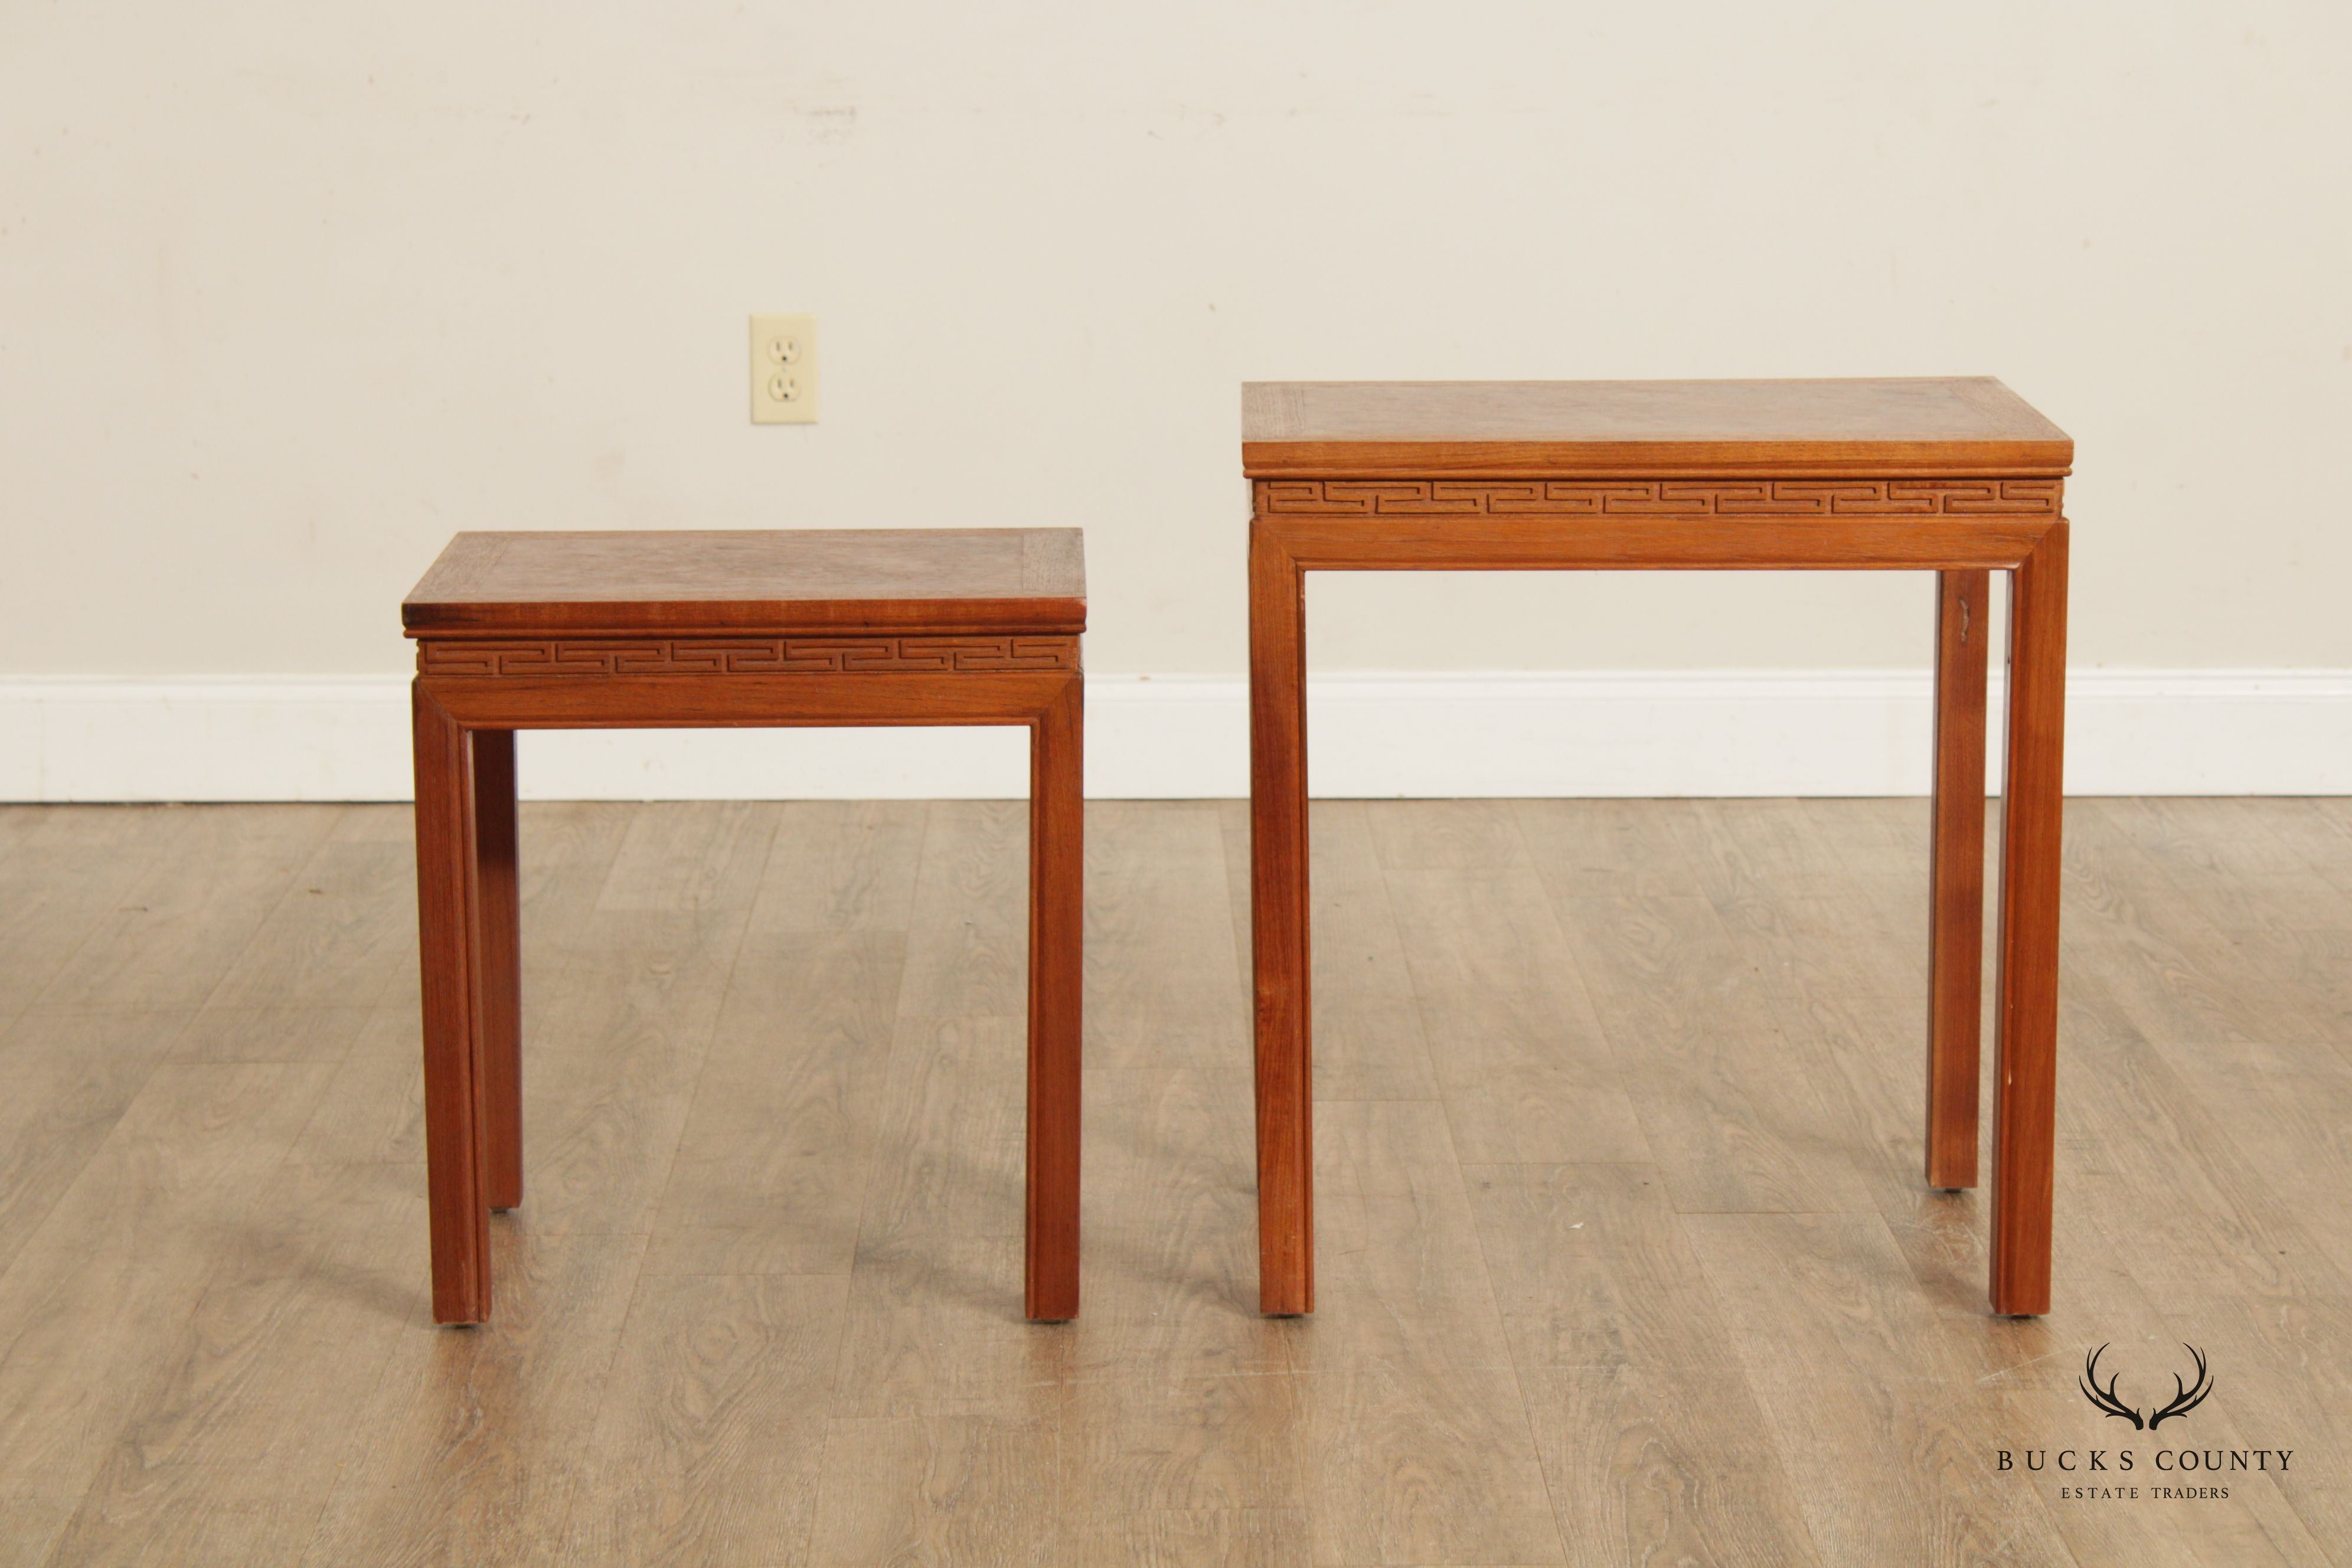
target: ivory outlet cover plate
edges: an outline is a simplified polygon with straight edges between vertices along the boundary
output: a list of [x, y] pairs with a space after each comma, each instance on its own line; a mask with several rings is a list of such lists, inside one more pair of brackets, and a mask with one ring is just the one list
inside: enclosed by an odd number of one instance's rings
[[757, 314], [751, 317], [751, 421], [756, 424], [814, 423], [818, 416], [818, 389], [815, 317], [808, 314]]

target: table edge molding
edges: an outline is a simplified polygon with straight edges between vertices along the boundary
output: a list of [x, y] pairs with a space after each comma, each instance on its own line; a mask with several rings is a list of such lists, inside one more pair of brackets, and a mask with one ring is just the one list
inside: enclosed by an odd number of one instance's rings
[[2063, 505], [2063, 482], [2053, 478], [1880, 479], [1822, 478], [1741, 480], [1625, 479], [1260, 479], [1252, 482], [1255, 510], [1264, 516], [1378, 517], [1502, 516], [1707, 518], [1716, 517], [1792, 518], [1844, 516], [2058, 518]]
[[564, 637], [493, 639], [423, 637], [418, 640], [417, 671], [421, 676], [478, 679], [642, 676], [698, 677], [892, 674], [965, 674], [1079, 670], [1079, 638], [1074, 635], [1004, 636], [769, 637], [724, 635], [701, 637]]

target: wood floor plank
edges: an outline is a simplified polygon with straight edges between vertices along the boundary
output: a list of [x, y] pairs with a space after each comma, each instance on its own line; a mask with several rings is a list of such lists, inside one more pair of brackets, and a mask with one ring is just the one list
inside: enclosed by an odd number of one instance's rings
[[905, 942], [903, 934], [868, 931], [771, 931], [744, 937], [656, 1215], [647, 1268], [655, 1273], [847, 1274], [856, 1250], [858, 1223], [881, 1118], [880, 1096], [891, 1051]]
[[1798, 817], [1808, 826], [1816, 841], [1826, 836], [1835, 847], [1839, 864], [1866, 880], [1917, 885], [1922, 894], [1928, 873], [1932, 807], [1927, 797], [1807, 798], [1796, 802]]
[[328, 1069], [309, 1065], [241, 1064], [215, 1066], [159, 1066], [0, 1278], [0, 1470], [12, 1488], [41, 1498], [79, 1497], [110, 1451], [211, 1275], [222, 1246], [249, 1226], [269, 1223], [257, 1210], [260, 1194], [325, 1085]]
[[224, 1237], [218, 1262], [190, 1314], [161, 1338], [154, 1376], [137, 1391], [122, 1429], [62, 1537], [57, 1561], [73, 1563], [250, 1563], [299, 1558], [359, 1436], [351, 1415], [369, 1400], [409, 1319], [416, 1271], [424, 1268], [424, 1194], [407, 1166], [282, 1164], [254, 1205], [254, 1218]]
[[2235, 801], [2110, 798], [2089, 803], [2090, 809], [2138, 848], [2158, 875], [2195, 909], [2207, 924], [2223, 930], [2273, 932], [2352, 927], [2352, 898], [2326, 879], [2313, 864]]
[[908, 913], [903, 1011], [929, 1016], [1026, 1018], [1027, 867], [1025, 808], [1018, 802], [933, 802]]
[[[1918, 801], [1317, 803], [1318, 1313], [1278, 1321], [1256, 1314], [1245, 811], [1241, 802], [1093, 806], [1083, 1314], [1052, 1328], [1020, 1319], [1026, 821], [1019, 802], [523, 806], [527, 1199], [493, 1226], [499, 1313], [480, 1330], [433, 1329], [427, 1299], [409, 810], [404, 806], [0, 810], [0, 1563], [517, 1563], [558, 1561], [1357, 1563], [1948, 1562], [2318, 1564], [2352, 1561], [2352, 1494], [2334, 1457], [2352, 1440], [2352, 1043], [2349, 809], [2334, 801], [2069, 803], [2054, 1300], [2038, 1320], [1984, 1312], [1981, 1195], [1926, 1194], [1916, 1181], [1926, 898]], [[2124, 1440], [2076, 1387], [2090, 1349], [2139, 1402], [2168, 1393], [2183, 1341], [2210, 1357], [2213, 1397], [2137, 1444], [2143, 1484], [2156, 1448], [2294, 1451], [2291, 1472], [2230, 1476], [2230, 1497], [2100, 1505], [1996, 1456]]]
[[[544, 932], [572, 911], [591, 911], [640, 807], [632, 804], [603, 802], [525, 802], [519, 806], [519, 892], [525, 910], [524, 936], [527, 951], [535, 928]], [[413, 840], [413, 819], [405, 826]]]
[[719, 1567], [805, 1563], [825, 1446], [833, 1369], [845, 1315], [846, 1280], [837, 1277], [707, 1276], [649, 1277], [640, 1283], [604, 1394], [583, 1491], [570, 1516], [562, 1560], [580, 1563], [677, 1562]]
[[1260, 1568], [1264, 1565], [1308, 1562], [1312, 1549], [1307, 1512], [1300, 1507], [1209, 1510], [1164, 1510], [1081, 1515], [1064, 1521], [1056, 1560], [1076, 1567], [1119, 1563], [1136, 1568]]
[[0, 1032], [0, 1271], [6, 1268], [123, 1116], [188, 1022], [188, 1013], [35, 1015]]
[[1519, 869], [1528, 865], [1528, 847], [1519, 830], [1516, 804], [1507, 800], [1458, 800], [1435, 805], [1419, 801], [1378, 801], [1359, 803], [1377, 861], [1382, 871], [1420, 870]]
[[781, 807], [724, 1005], [656, 1219], [646, 1269], [666, 1274], [847, 1274], [854, 1254], [867, 1172], [877, 1135], [918, 868], [930, 807], [921, 802], [792, 802]]
[[821, 1568], [856, 1568], [883, 1563], [1050, 1563], [1064, 1515], [1059, 1497], [1058, 1424], [1053, 1416], [918, 1413], [892, 1416], [835, 1417], [830, 1423], [810, 1561]]
[[1021, 1311], [1025, 1057], [1026, 815], [1004, 802], [940, 802], [931, 810], [909, 910], [907, 950], [882, 1090], [880, 1129], [866, 1172], [852, 1276], [850, 1322], [836, 1378], [836, 1415], [876, 1419], [940, 1408], [1030, 1419], [1034, 1388], [1066, 1376], [1073, 1335], [1028, 1326]]
[[[2202, 1043], [2162, 1039], [2145, 1047], [2159, 1056], [2179, 1092], [2194, 1100], [2206, 1138], [2220, 1134], [2248, 1168], [2236, 1183], [2260, 1183], [2260, 1189], [2242, 1193], [2253, 1205], [2295, 1216], [2298, 1230], [2348, 1279], [2352, 1279], [2352, 1207], [2344, 1198], [2352, 1186], [2352, 1064], [2328, 1050], [2242, 1043]], [[2299, 1245], [2291, 1237], [2275, 1237], [2283, 1247]]]
[[1465, 871], [1391, 869], [1386, 875], [1389, 897], [1430, 1058], [1463, 1159], [1474, 1162], [1622, 1160], [1647, 1163], [1653, 1156], [1621, 1067], [1537, 872], [1524, 865]]
[[415, 854], [409, 839], [382, 837], [379, 819], [369, 813], [340, 816], [205, 1004], [211, 1009], [368, 1008], [414, 969], [417, 930], [413, 910]]
[[395, 990], [394, 997], [367, 1014], [351, 1045], [334, 1067], [327, 1087], [296, 1143], [292, 1157], [312, 1163], [413, 1163], [422, 1191], [425, 1156], [418, 998]]
[[1194, 1068], [1211, 1060], [1245, 1060], [1250, 1048], [1249, 1016], [1227, 984], [1202, 985], [1203, 973], [1223, 977], [1235, 969], [1223, 833], [1215, 813], [1207, 805], [1104, 801], [1088, 805], [1087, 828], [1086, 1015], [1088, 1068]]
[[[1840, 894], [1748, 903], [1724, 913], [1732, 943], [1745, 956], [1788, 1047], [1783, 1062], [1811, 1083], [1837, 1136], [1853, 1152], [1853, 1169], [1911, 1266], [1916, 1282], [1947, 1313], [1979, 1319], [1986, 1313], [1985, 1192], [1943, 1193], [1927, 1188], [1921, 1178], [1924, 1158], [1925, 921], [1906, 933], [1891, 927], [1885, 906], [1858, 884]], [[1914, 903], [1924, 911], [1924, 885]]]
[[181, 1507], [170, 1500], [173, 1476], [163, 1476], [149, 1489], [128, 1499], [110, 1494], [103, 1504], [86, 1498], [46, 1562], [75, 1568], [110, 1568], [165, 1563], [194, 1568], [241, 1568], [241, 1564], [296, 1563], [315, 1529], [322, 1500], [271, 1497], [251, 1501], [226, 1495], [210, 1495], [200, 1508]]
[[1873, 1206], [1855, 1162], [1856, 1152], [1805, 1074], [1788, 1068], [1792, 1049], [1774, 1016], [1756, 966], [1731, 943], [1711, 902], [1698, 899], [1604, 900], [1553, 898], [1651, 1149], [1684, 1212], [1857, 1212]]
[[1669, 820], [1699, 879], [1699, 891], [1720, 909], [1730, 910], [1748, 902], [1836, 895], [1874, 876], [1888, 874], [1909, 881], [1908, 871], [1889, 867], [1886, 825], [1864, 823], [1859, 832], [1851, 815], [1831, 813], [1822, 803], [1788, 799], [1717, 799], [1674, 803]]
[[2236, 803], [2246, 824], [2257, 826], [2294, 851], [2313, 872], [2343, 894], [2352, 898], [2352, 812], [2346, 812], [2340, 800], [2305, 798], [2242, 799]]
[[1318, 1564], [1562, 1563], [1566, 1555], [1524, 1407], [1519, 1379], [1508, 1366], [1439, 1369], [1426, 1363], [1370, 1359], [1302, 1376], [1303, 1446], [1308, 1458], [1314, 1559]]
[[1341, 1101], [1318, 1104], [1317, 1186], [1320, 1279], [1313, 1331], [1296, 1340], [1293, 1364], [1305, 1373], [1343, 1368], [1369, 1361], [1403, 1361], [1417, 1377], [1439, 1378], [1455, 1370], [1509, 1368], [1511, 1359], [1467, 1194], [1441, 1105], [1418, 1101]]
[[[2294, 1450], [2294, 1468], [2275, 1482], [2304, 1530], [2339, 1560], [2352, 1537], [2352, 1491], [2331, 1456], [2341, 1452], [2348, 1432], [2342, 1392], [2351, 1380], [2352, 1306], [2337, 1294], [2286, 1307], [2243, 1293], [2208, 1288], [2177, 1292], [2168, 1304], [2175, 1376], [2190, 1343], [2233, 1371], [2229, 1391], [2231, 1426], [2247, 1445]], [[2179, 1447], [2218, 1447], [2213, 1432], [2183, 1433]], [[2169, 1383], [2158, 1383], [2156, 1393], [2169, 1395]], [[2270, 1539], [2283, 1541], [2285, 1533], [2272, 1527]]]
[[2064, 1114], [2078, 1131], [2069, 1142], [2098, 1145], [2093, 1169], [2111, 1173], [2129, 1190], [2163, 1194], [2171, 1212], [2188, 1222], [2165, 1245], [2130, 1252], [2132, 1273], [2158, 1297], [2199, 1288], [2245, 1291], [2284, 1306], [2330, 1298], [2352, 1300], [2352, 1280], [2326, 1261], [2326, 1251], [2314, 1238], [2301, 1212], [2282, 1202], [2230, 1134], [2224, 1114], [2172, 1066], [2169, 1047], [2096, 1047], [2097, 1077], [2080, 1094], [2086, 1103]]
[[1311, 1456], [1298, 1379], [1286, 1374], [1171, 1377], [1138, 1365], [1129, 1378], [1076, 1382], [1066, 1388], [1058, 1413], [1059, 1495], [1066, 1513], [1264, 1510], [1297, 1507], [1306, 1498]]
[[1799, 1565], [1828, 1561], [1817, 1554], [1780, 1460], [1743, 1384], [1677, 1371], [1619, 1365], [1525, 1372], [1520, 1378], [1568, 1563], [1595, 1566], [1652, 1562], [1700, 1564]]
[[541, 844], [541, 814], [525, 814], [520, 824], [525, 1204], [500, 1223], [550, 1234], [580, 1228], [647, 1233], [669, 1173], [729, 985], [776, 821], [775, 814], [719, 802], [676, 803], [627, 818], [571, 813], [558, 817], [552, 845]]
[[1993, 1395], [1970, 1387], [1939, 1335], [1934, 1307], [1920, 1300], [1898, 1250], [1875, 1215], [1685, 1215], [1682, 1222], [1719, 1299], [1742, 1304], [1731, 1321], [1809, 1527], [1824, 1560], [1836, 1563], [2051, 1563], [2074, 1560], [2042, 1500], [2000, 1473], [1989, 1434], [2000, 1428]]
[[918, 801], [805, 801], [777, 805], [777, 823], [749, 931], [755, 937], [780, 931], [875, 931], [904, 932], [908, 924], [930, 805]]
[[1029, 1415], [1037, 1386], [1067, 1377], [1075, 1335], [1027, 1324], [1022, 1313], [1023, 1028], [1014, 1019], [908, 1016], [901, 1018], [892, 1047], [883, 1130], [876, 1142], [856, 1240], [849, 1321], [836, 1379], [837, 1414], [855, 1417], [897, 1415], [929, 1408]]
[[[331, 1066], [340, 1064], [367, 1028], [377, 1009], [372, 1006], [328, 1006], [308, 1005], [232, 1007], [208, 1004], [192, 1016], [173, 1044], [172, 1059], [187, 1062], [305, 1062]], [[405, 977], [388, 968], [388, 976]]]
[[[0, 861], [0, 951], [9, 957], [0, 967], [0, 1017], [12, 1019], [33, 1003], [104, 921], [117, 927], [126, 906], [141, 901], [131, 896], [195, 820], [198, 814], [171, 806], [26, 807], [7, 857]], [[128, 1010], [128, 1005], [109, 995], [111, 1010]]]
[[1559, 896], [1588, 898], [1686, 898], [1705, 891], [1698, 869], [1685, 852], [1675, 822], [1687, 809], [1683, 804], [1651, 801], [1578, 800], [1522, 800], [1509, 803], [1530, 862]]
[[2065, 959], [2093, 973], [2140, 1032], [2206, 1039], [2294, 1043], [2325, 1039], [2326, 1032], [2301, 1005], [2237, 950], [2164, 877], [2157, 865], [2090, 802], [2075, 802], [2067, 809], [2063, 942]]
[[[1440, 1094], [1401, 932], [1391, 907], [1387, 882], [1373, 846], [1370, 802], [1323, 802], [1314, 805], [1310, 873], [1313, 1017], [1313, 1094], [1318, 1100], [1436, 1099]], [[1241, 858], [1229, 858], [1229, 874], [1239, 878], [1235, 894], [1246, 900], [1248, 876], [1245, 835]], [[1245, 980], [1243, 999], [1253, 994]]]
[[341, 807], [213, 805], [186, 808], [186, 823], [29, 1004], [29, 1010], [54, 1013], [189, 1009], [205, 1004], [333, 826]]
[[478, 1329], [436, 1329], [421, 1259], [415, 1271], [409, 1315], [373, 1394], [352, 1415], [363, 1442], [329, 1498], [301, 1562], [312, 1568], [334, 1568], [352, 1563], [453, 1565], [544, 1562], [550, 1542], [562, 1540], [590, 1469], [595, 1422], [644, 1252], [644, 1236], [586, 1232], [546, 1237], [494, 1226], [491, 1244], [499, 1287], [496, 1318]]
[[1147, 1366], [1171, 1377], [1286, 1373], [1306, 1325], [1257, 1313], [1254, 1129], [1247, 1074], [1212, 1067], [1196, 1069], [1089, 1070], [1087, 1085], [1081, 1318], [1069, 1329], [1068, 1371], [1073, 1377], [1131, 1378]]
[[0, 1568], [39, 1568], [52, 1561], [56, 1546], [77, 1510], [79, 1498], [51, 1498], [0, 1490]]
[[2264, 931], [2225, 930], [2217, 934], [2343, 1052], [2352, 1057], [2352, 923], [2339, 928]]
[[525, 975], [523, 1066], [525, 1202], [507, 1221], [544, 1234], [583, 1228], [648, 1233], [676, 1157], [734, 967], [747, 909], [598, 913], [577, 929], [561, 983], [534, 1007]]
[[33, 803], [0, 803], [0, 874], [4, 874], [8, 858], [19, 842], [40, 829], [45, 808]]
[[[635, 806], [613, 803], [531, 803], [520, 805], [518, 868], [523, 1044], [526, 1056], [526, 1122], [531, 1089], [527, 1060], [547, 1005], [570, 994], [567, 975], [576, 967], [603, 968], [601, 951], [589, 935], [597, 922], [596, 905], [634, 819]], [[386, 1005], [408, 1005], [416, 1001], [397, 984], [382, 998]], [[418, 979], [412, 961], [404, 974], [412, 992]], [[605, 920], [606, 930], [625, 929], [625, 919]], [[413, 821], [405, 826], [413, 840]]]
[[[1948, 1342], [1962, 1365], [1977, 1365], [1981, 1387], [2020, 1391], [1991, 1413], [2008, 1443], [2111, 1442], [2075, 1390], [2083, 1356], [2097, 1343], [2165, 1340], [2165, 1315], [2122, 1261], [2145, 1230], [2147, 1172], [2126, 1183], [2112, 1174], [2116, 1158], [2140, 1147], [2152, 1113], [2135, 1086], [2152, 1047], [2104, 990], [2097, 974], [2077, 964], [2065, 977], [2067, 1091], [2060, 1100], [2062, 1157], [2073, 1173], [2059, 1190], [2060, 1286], [2049, 1315], [2027, 1321], [1987, 1319], [1982, 1302], [1983, 1216], [1976, 1195], [1942, 1196], [1916, 1185], [1916, 1053], [1873, 1049], [1874, 1040], [1897, 1036], [1920, 1009], [1873, 980], [1892, 971], [1894, 936], [1870, 927], [1861, 895], [1759, 906], [1754, 938], [1780, 940], [1802, 955], [1784, 963], [1800, 1010], [1782, 1013], [1792, 1035], [1825, 1043], [1848, 1086], [1847, 1111], [1885, 1152], [1879, 1209], [1923, 1293], [1947, 1315]], [[2048, 1478], [2038, 1478], [2058, 1529], [2080, 1562], [2325, 1562], [2289, 1500], [2272, 1481], [2239, 1486], [2229, 1501], [2206, 1501], [2188, 1517], [2098, 1510], [2095, 1500], [2064, 1500]], [[2246, 1446], [2242, 1428], [2229, 1414], [2208, 1412], [2206, 1440]], [[1817, 933], [1833, 927], [1845, 934], [1834, 943]]]
[[1557, 1518], [1571, 1563], [1805, 1563], [1818, 1560], [1778, 1448], [1766, 1432], [1729, 1323], [1685, 1236], [1658, 1173], [1636, 1164], [1496, 1165], [1471, 1167], [1471, 1198]]
[[908, 913], [908, 929], [986, 920], [1025, 930], [1027, 879], [1027, 812], [1025, 803], [1015, 801], [931, 802]]
[[1654, 1372], [1682, 1368], [1728, 1377], [1721, 1396], [1737, 1410], [1741, 1352], [1684, 1232], [1659, 1172], [1648, 1166], [1610, 1163], [1578, 1165], [1474, 1165], [1465, 1169], [1484, 1258], [1516, 1365], [1526, 1371], [1631, 1366]]
[[[1975, 1197], [1927, 1194], [1916, 1182], [1917, 1052], [1885, 1048], [1887, 1041], [1914, 1039], [1924, 983], [1912, 967], [1923, 939], [1885, 923], [1888, 903], [1860, 879], [1819, 897], [1753, 900], [1730, 912], [1739, 937], [1769, 977], [1775, 1008], [1791, 1039], [1825, 1047], [1846, 1091], [1824, 1090], [1835, 1109], [1885, 1154], [1872, 1183], [1885, 1221], [1925, 1296], [1942, 1310], [1959, 1364], [1979, 1366], [1982, 1386], [2021, 1390], [1995, 1413], [2008, 1422], [2008, 1441], [2058, 1443], [2080, 1436], [2085, 1410], [2074, 1385], [2083, 1353], [2105, 1339], [2147, 1339], [2164, 1319], [2106, 1246], [2130, 1222], [2099, 1202], [2117, 1183], [2070, 1180], [2061, 1189], [2062, 1287], [2049, 1316], [2029, 1321], [1990, 1320], [1984, 1315], [1982, 1212]], [[2320, 1561], [2286, 1499], [2265, 1482], [2184, 1519], [2061, 1505], [2053, 1482], [2046, 1485], [2055, 1524], [2078, 1559], [2087, 1562]], [[2113, 1097], [2109, 1087], [2133, 1076], [2127, 1054], [2151, 1048], [2088, 973], [2067, 975], [2068, 1058], [2077, 1089], [2062, 1098], [2062, 1139], [2079, 1167], [2094, 1170], [2140, 1118]], [[2223, 1417], [2220, 1420], [2219, 1441], [2237, 1436]]]
[[[1254, 1010], [1254, 973], [1249, 802], [1236, 799], [1214, 802], [1225, 850], [1229, 907], [1234, 925], [1237, 994]], [[1318, 827], [1326, 818], [1322, 814], [1331, 803], [1309, 804], [1310, 821]]]
[[747, 910], [760, 892], [772, 841], [782, 820], [781, 808], [766, 802], [649, 802], [633, 816], [594, 902], [597, 912]]
[[1564, 1553], [1443, 1107], [1419, 1101], [1319, 1102], [1317, 1182], [1321, 1271], [1317, 1318], [1292, 1347], [1301, 1382], [1317, 1563], [1560, 1562]]

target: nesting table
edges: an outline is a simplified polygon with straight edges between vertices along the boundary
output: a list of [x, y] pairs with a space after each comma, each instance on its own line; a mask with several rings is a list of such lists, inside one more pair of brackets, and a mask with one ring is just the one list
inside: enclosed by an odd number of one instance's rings
[[404, 627], [418, 645], [413, 695], [427, 1156], [435, 1319], [446, 1324], [484, 1321], [492, 1304], [487, 1214], [522, 1201], [515, 735], [517, 729], [1009, 724], [1031, 731], [1028, 1107], [1024, 1298], [1030, 1318], [1065, 1320], [1077, 1312], [1082, 868], [1083, 560], [1078, 530], [818, 531], [458, 533], [403, 604]]
[[1243, 458], [1254, 498], [1249, 548], [1255, 1037], [1262, 1310], [1299, 1314], [1314, 1308], [1304, 574], [1318, 570], [1922, 569], [1937, 573], [1926, 1182], [1945, 1189], [1976, 1184], [1989, 573], [2010, 574], [2009, 684], [2000, 912], [1990, 1299], [1997, 1313], [2042, 1314], [2050, 1295], [2067, 531], [2061, 503], [2073, 441], [1997, 380], [1958, 378], [1765, 382], [1254, 384], [1244, 387]]

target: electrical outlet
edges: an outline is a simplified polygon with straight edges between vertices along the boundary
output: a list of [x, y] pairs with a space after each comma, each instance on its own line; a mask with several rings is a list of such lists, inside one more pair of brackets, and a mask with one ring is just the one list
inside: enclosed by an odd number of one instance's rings
[[751, 421], [758, 424], [814, 423], [818, 417], [818, 384], [815, 317], [805, 314], [762, 314], [751, 317]]

